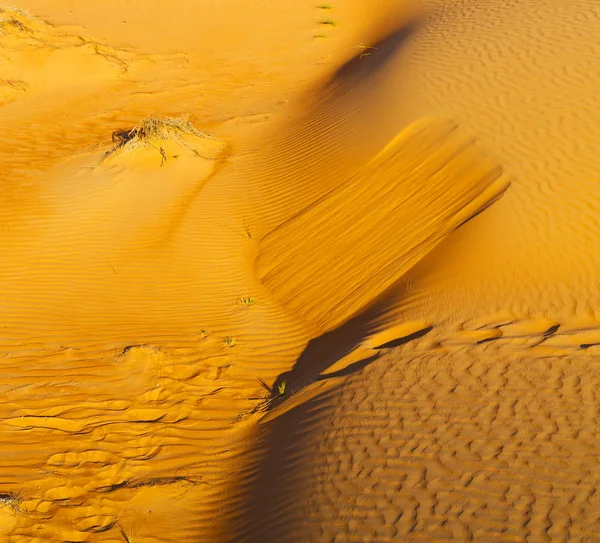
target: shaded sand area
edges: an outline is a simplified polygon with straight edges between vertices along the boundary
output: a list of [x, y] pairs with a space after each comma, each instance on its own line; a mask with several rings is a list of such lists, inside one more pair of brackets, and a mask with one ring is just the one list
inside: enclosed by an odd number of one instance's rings
[[599, 452], [600, 312], [600, 6], [594, 0], [429, 0], [424, 2], [336, 0], [332, 3], [219, 0], [159, 2], [15, 0], [15, 7], [0, 6], [0, 195], [0, 542], [177, 542], [600, 541]]

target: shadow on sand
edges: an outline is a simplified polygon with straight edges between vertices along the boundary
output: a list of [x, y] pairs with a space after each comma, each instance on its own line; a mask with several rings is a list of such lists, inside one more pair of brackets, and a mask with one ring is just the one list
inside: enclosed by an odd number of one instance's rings
[[[327, 466], [314, 466], [313, 459], [320, 440], [319, 433], [340, 388], [334, 386], [264, 423], [260, 422], [250, 430], [242, 469], [227, 490], [230, 511], [224, 511], [226, 522], [221, 541], [250, 542], [287, 542], [314, 541], [314, 524], [309, 528], [309, 519], [315, 512], [310, 510], [309, 492], [311, 485], [317, 482], [311, 476], [312, 472], [328, 470]], [[322, 375], [327, 369], [353, 351], [373, 330], [373, 322], [386, 311], [389, 301], [383, 294], [379, 299], [342, 325], [309, 342], [291, 370], [279, 376], [272, 388], [269, 410], [284, 402], [287, 396], [277, 396], [277, 389], [284, 381], [286, 390], [297, 392], [315, 382], [338, 377], [346, 377], [363, 370], [379, 358], [379, 353], [372, 354], [330, 374]], [[355, 87], [367, 84], [382, 71], [401, 46], [417, 27], [412, 23], [396, 30], [363, 50], [337, 70], [323, 89], [323, 95], [330, 101], [332, 93], [339, 96], [353, 91]], [[382, 345], [380, 349], [395, 347], [427, 333], [431, 329], [426, 329]]]

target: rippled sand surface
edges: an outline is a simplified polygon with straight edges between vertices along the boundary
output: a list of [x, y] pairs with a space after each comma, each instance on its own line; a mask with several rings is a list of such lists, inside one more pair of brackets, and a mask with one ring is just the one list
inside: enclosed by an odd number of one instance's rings
[[18, 0], [0, 10], [0, 542], [209, 542], [600, 541], [599, 461], [600, 357], [600, 7], [595, 0], [377, 0], [289, 1], [247, 0], [60, 2], [56, 0]]

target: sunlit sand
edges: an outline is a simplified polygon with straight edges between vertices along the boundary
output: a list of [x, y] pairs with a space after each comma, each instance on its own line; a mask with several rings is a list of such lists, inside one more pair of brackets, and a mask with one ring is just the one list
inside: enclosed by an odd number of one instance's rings
[[599, 541], [600, 275], [600, 4], [592, 0], [380, 0], [288, 1], [243, 0], [62, 2], [58, 0], [18, 0], [0, 7], [0, 317], [0, 542], [186, 542]]

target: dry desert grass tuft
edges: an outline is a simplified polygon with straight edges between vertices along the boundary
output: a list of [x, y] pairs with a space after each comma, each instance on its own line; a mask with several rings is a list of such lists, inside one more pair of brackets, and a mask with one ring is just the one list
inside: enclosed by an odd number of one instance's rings
[[11, 509], [15, 513], [21, 512], [21, 504], [23, 500], [21, 494], [18, 492], [8, 492], [6, 493], [0, 493], [0, 507], [7, 507]]
[[[154, 1], [66, 2], [62, 0], [0, 0], [0, 207], [1, 314], [0, 363], [0, 542], [173, 543], [340, 541], [600, 541], [600, 419], [600, 207], [598, 142], [600, 138], [600, 2], [596, 0], [407, 0], [270, 2], [269, 11], [258, 1], [173, 0], [171, 10]], [[30, 9], [35, 18], [4, 3]]]
[[31, 32], [31, 29], [24, 23], [28, 21], [35, 21], [35, 19], [24, 10], [19, 8], [7, 5], [0, 5], [0, 33], [8, 33], [11, 29], [23, 32]]
[[102, 161], [120, 151], [130, 152], [142, 148], [155, 148], [162, 156], [161, 166], [166, 162], [167, 156], [162, 144], [167, 141], [173, 141], [180, 144], [200, 157], [199, 151], [186, 140], [186, 136], [214, 139], [209, 135], [196, 129], [186, 116], [180, 117], [164, 117], [153, 115], [142, 120], [130, 130], [118, 130], [113, 133], [112, 140], [119, 143], [104, 155]]

